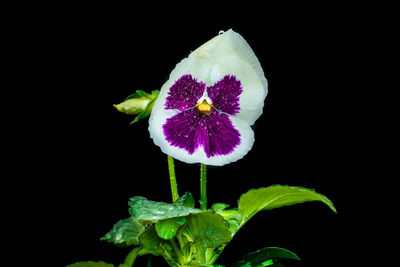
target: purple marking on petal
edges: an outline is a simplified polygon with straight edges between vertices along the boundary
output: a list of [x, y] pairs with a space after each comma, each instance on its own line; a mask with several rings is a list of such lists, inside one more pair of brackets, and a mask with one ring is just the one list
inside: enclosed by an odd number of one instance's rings
[[213, 112], [210, 116], [208, 116], [206, 121], [207, 123], [207, 134], [202, 135], [202, 144], [207, 157], [210, 157], [218, 155], [225, 155], [229, 154], [235, 150], [233, 149], [240, 144], [240, 135], [239, 130], [235, 129], [228, 115], [217, 112]]
[[208, 116], [196, 111], [196, 109], [189, 109], [169, 118], [163, 126], [164, 134], [166, 136], [166, 140], [172, 145], [186, 150], [189, 154], [193, 154], [197, 150], [199, 146], [203, 147], [207, 157], [210, 157], [218, 155], [226, 155], [234, 151], [234, 148], [240, 144], [240, 135], [239, 131], [235, 129], [228, 115], [215, 112]]
[[198, 100], [203, 94], [205, 89], [205, 85], [203, 82], [199, 82], [189, 74], [185, 74], [180, 78], [170, 87], [169, 94], [166, 99], [165, 105], [166, 109], [177, 109], [181, 111], [186, 110], [195, 106]]
[[205, 117], [200, 114], [193, 108], [179, 113], [170, 118], [168, 118], [166, 122], [163, 126], [164, 134], [167, 141], [172, 145], [184, 149], [190, 153], [188, 154], [193, 154], [201, 143], [201, 132], [198, 128], [199, 124], [204, 122]]
[[242, 92], [242, 86], [240, 81], [236, 79], [236, 77], [232, 75], [227, 75], [219, 81], [212, 86], [207, 87], [207, 92], [208, 96], [212, 101], [214, 107], [218, 110], [222, 112], [230, 115], [234, 115], [238, 113], [240, 109], [239, 102], [239, 96]]

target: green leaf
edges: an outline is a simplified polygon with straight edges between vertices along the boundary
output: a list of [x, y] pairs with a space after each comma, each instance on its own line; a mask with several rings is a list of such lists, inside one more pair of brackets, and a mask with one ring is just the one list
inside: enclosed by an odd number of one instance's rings
[[189, 236], [192, 241], [200, 240], [207, 245], [207, 248], [214, 248], [226, 243], [231, 240], [231, 235], [229, 229], [229, 225], [224, 221], [223, 217], [215, 213], [208, 211], [197, 214], [193, 214], [189, 216], [183, 230], [182, 230], [185, 235]]
[[234, 263], [232, 267], [253, 267], [276, 266], [284, 266], [280, 264], [274, 264], [274, 260], [281, 260], [285, 259], [300, 260], [300, 258], [294, 253], [286, 249], [281, 248], [277, 247], [268, 247], [245, 255], [241, 261]]
[[231, 238], [231, 235], [228, 223], [224, 221], [223, 217], [211, 211], [207, 211], [200, 213], [191, 215], [187, 217], [187, 223], [180, 229], [181, 236], [185, 238], [185, 243], [190, 245], [195, 254], [192, 256], [193, 263], [211, 263], [214, 249], [229, 242]]
[[160, 237], [163, 239], [168, 240], [174, 238], [180, 226], [181, 226], [186, 222], [186, 218], [184, 217], [175, 217], [177, 218], [173, 218], [159, 221], [155, 224], [155, 228], [158, 235]]
[[153, 254], [156, 255], [162, 255], [168, 260], [175, 260], [176, 255], [174, 255], [173, 249], [169, 243], [165, 240], [161, 239], [156, 232], [154, 224], [147, 226], [144, 232], [139, 236], [139, 240], [142, 246]]
[[140, 222], [155, 222], [166, 219], [177, 217], [184, 217], [190, 214], [198, 213], [203, 212], [199, 209], [195, 209], [179, 205], [175, 205], [162, 202], [150, 201], [143, 197], [131, 197], [129, 203], [130, 207], [129, 211], [132, 216]]
[[120, 244], [129, 246], [130, 245], [139, 245], [139, 236], [145, 229], [144, 225], [140, 223], [135, 219], [133, 217], [129, 217], [129, 218], [121, 220], [115, 224], [111, 231], [106, 234], [101, 240], [111, 242], [118, 245]]
[[273, 260], [269, 260], [265, 261], [261, 263], [258, 265], [257, 266], [257, 267], [261, 267], [270, 266], [274, 264]]
[[186, 192], [186, 193], [174, 202], [173, 205], [179, 206], [183, 206], [191, 208], [194, 208], [195, 204], [195, 201], [191, 193], [190, 192]]
[[332, 202], [328, 198], [321, 194], [317, 193], [313, 190], [300, 187], [275, 185], [265, 188], [253, 189], [242, 195], [238, 202], [238, 210], [243, 218], [242, 225], [258, 212], [262, 210], [267, 210], [312, 201], [321, 201], [327, 205], [335, 212], [337, 212]]
[[112, 264], [108, 264], [104, 262], [100, 262], [89, 261], [85, 262], [79, 262], [66, 266], [69, 267], [114, 267], [114, 265]]
[[229, 205], [224, 203], [214, 203], [213, 205], [212, 203], [211, 209], [217, 212], [225, 210], [228, 206], [229, 208]]
[[270, 260], [283, 259], [287, 259], [300, 260], [300, 258], [294, 253], [286, 249], [281, 248], [277, 247], [267, 247], [254, 252], [248, 254], [243, 257], [243, 261], [251, 263], [252, 266], [255, 266], [261, 264], [266, 261]]

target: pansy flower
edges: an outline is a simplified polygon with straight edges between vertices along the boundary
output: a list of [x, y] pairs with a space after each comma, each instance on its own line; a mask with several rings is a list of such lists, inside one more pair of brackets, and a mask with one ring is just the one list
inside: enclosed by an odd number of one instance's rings
[[149, 121], [150, 136], [163, 152], [181, 161], [189, 163], [201, 163], [209, 165], [220, 166], [241, 159], [252, 148], [254, 141], [254, 131], [250, 128], [262, 113], [265, 98], [267, 94], [267, 82], [257, 57], [242, 36], [232, 30], [221, 33], [198, 48], [180, 62], [171, 73], [167, 82], [162, 86], [159, 96], [155, 102]]

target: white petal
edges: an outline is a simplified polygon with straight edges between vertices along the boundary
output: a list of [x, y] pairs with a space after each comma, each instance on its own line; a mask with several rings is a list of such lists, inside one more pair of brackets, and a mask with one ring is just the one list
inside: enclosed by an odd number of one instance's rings
[[[149, 121], [149, 127], [150, 135], [153, 140], [161, 149], [165, 153], [179, 160], [189, 163], [200, 163], [211, 165], [220, 166], [241, 159], [251, 148], [254, 142], [254, 133], [250, 127], [262, 113], [265, 98], [267, 94], [267, 82], [259, 62], [253, 51], [244, 39], [237, 33], [232, 30], [226, 32], [213, 38], [201, 46], [180, 62], [176, 66], [171, 73], [168, 81], [162, 86], [159, 96], [155, 102]], [[175, 110], [165, 110], [165, 103], [170, 88], [176, 80], [186, 74], [190, 74], [199, 81], [204, 82], [207, 86], [211, 86], [228, 74], [235, 75], [237, 79], [241, 81], [244, 90], [240, 96], [240, 112], [233, 117], [230, 117], [234, 126], [241, 134], [241, 142], [231, 154], [221, 156], [207, 157], [202, 147], [200, 147], [191, 155], [185, 150], [170, 145], [165, 138], [162, 126], [166, 123], [167, 118], [171, 117], [179, 112]]]
[[238, 34], [230, 30], [223, 35], [228, 34], [228, 37], [224, 38], [216, 47], [215, 53], [219, 54], [219, 57], [210, 74], [210, 81], [216, 82], [223, 78], [226, 74], [234, 75], [241, 82], [243, 89], [239, 102], [240, 110], [236, 116], [246, 121], [252, 126], [262, 113], [265, 99], [268, 91], [267, 86], [267, 81], [264, 75], [263, 71], [257, 58], [245, 40]]

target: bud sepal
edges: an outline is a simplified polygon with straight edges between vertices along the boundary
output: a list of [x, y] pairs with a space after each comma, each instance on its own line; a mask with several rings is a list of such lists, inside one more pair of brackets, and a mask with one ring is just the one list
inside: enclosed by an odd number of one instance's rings
[[134, 93], [125, 98], [123, 102], [119, 104], [114, 104], [114, 107], [119, 111], [126, 114], [131, 115], [139, 115], [129, 124], [132, 124], [136, 122], [149, 116], [151, 113], [154, 103], [157, 98], [159, 94], [159, 90], [153, 90], [150, 94], [140, 90], [138, 90]]

